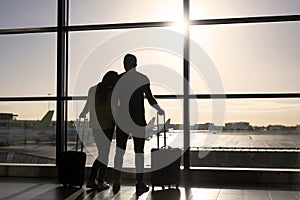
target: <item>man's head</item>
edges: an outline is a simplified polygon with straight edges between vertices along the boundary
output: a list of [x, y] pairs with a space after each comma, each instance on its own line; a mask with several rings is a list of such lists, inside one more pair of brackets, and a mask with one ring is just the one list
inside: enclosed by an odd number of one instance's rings
[[136, 67], [137, 65], [137, 59], [134, 55], [130, 54], [128, 54], [124, 57], [124, 61], [123, 62], [125, 70], [128, 71]]

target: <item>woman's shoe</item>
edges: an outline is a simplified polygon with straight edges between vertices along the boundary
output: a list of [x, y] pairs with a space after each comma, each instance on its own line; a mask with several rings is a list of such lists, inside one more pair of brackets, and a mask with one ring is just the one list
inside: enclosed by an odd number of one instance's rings
[[113, 193], [116, 194], [119, 192], [120, 188], [120, 183], [114, 183], [113, 186]]
[[149, 187], [143, 183], [137, 183], [136, 186], [136, 192], [137, 196], [139, 196], [143, 194], [144, 193], [149, 191]]
[[110, 185], [104, 181], [105, 182], [101, 182], [97, 184], [95, 189], [100, 190], [104, 190], [109, 189]]
[[88, 188], [96, 188], [97, 187], [97, 183], [96, 185], [95, 180], [88, 180], [86, 186]]

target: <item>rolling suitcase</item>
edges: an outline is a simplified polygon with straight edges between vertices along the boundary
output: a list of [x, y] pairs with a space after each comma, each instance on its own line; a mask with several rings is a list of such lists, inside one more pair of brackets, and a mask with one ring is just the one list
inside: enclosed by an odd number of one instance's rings
[[[76, 150], [74, 151], [68, 151], [62, 152], [58, 160], [58, 178], [59, 182], [63, 184], [65, 186], [72, 186], [70, 187], [77, 186], [82, 187], [84, 183], [85, 169], [86, 158], [86, 154], [83, 150], [83, 141], [84, 137], [85, 123], [86, 119], [84, 118], [82, 126], [82, 138], [83, 138], [81, 142], [81, 149], [82, 150], [78, 151], [79, 136], [79, 132], [80, 130], [78, 128], [78, 133], [76, 137]], [[79, 121], [79, 127], [81, 126], [80, 122], [80, 118]]]
[[152, 191], [154, 191], [154, 187], [157, 186], [161, 186], [164, 190], [164, 186], [168, 185], [170, 189], [171, 185], [176, 185], [176, 189], [178, 189], [178, 186], [180, 182], [180, 167], [181, 153], [181, 149], [177, 148], [172, 148], [166, 145], [166, 140], [165, 119], [165, 115], [163, 115], [163, 120], [164, 124], [163, 127], [164, 141], [164, 145], [161, 147], [159, 147], [159, 135], [160, 133], [158, 115], [157, 116], [157, 148], [152, 148], [151, 151], [151, 177]]

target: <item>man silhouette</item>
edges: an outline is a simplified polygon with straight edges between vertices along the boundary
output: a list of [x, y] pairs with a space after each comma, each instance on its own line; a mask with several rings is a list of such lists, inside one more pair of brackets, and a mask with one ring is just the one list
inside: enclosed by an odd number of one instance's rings
[[117, 125], [116, 136], [116, 140], [117, 146], [114, 160], [115, 172], [113, 190], [115, 194], [119, 192], [121, 180], [120, 180], [122, 164], [128, 138], [128, 134], [131, 133], [133, 137], [135, 155], [136, 177], [136, 194], [140, 195], [149, 190], [149, 187], [144, 184], [143, 180], [144, 158], [145, 132], [147, 124], [145, 118], [144, 97], [145, 95], [150, 105], [156, 109], [159, 115], [163, 115], [165, 110], [162, 110], [153, 96], [150, 87], [150, 82], [147, 76], [136, 71], [137, 64], [137, 60], [135, 56], [131, 54], [127, 54], [124, 58], [123, 64], [126, 72], [121, 74], [117, 83], [115, 93], [114, 100], [118, 106], [115, 119]]

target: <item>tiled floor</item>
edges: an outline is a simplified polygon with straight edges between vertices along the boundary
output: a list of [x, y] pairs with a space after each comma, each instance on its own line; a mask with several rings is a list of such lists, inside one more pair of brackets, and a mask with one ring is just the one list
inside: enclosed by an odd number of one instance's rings
[[[266, 185], [262, 186], [248, 185], [243, 185], [239, 186], [235, 185], [203, 185], [196, 187], [179, 187], [179, 190], [171, 189], [161, 190], [161, 187], [156, 187], [154, 192], [150, 191], [142, 195], [138, 199], [145, 200], [224, 200], [295, 200], [300, 199], [300, 187], [284, 185]], [[134, 183], [129, 182], [122, 185], [121, 190], [117, 195], [113, 195], [111, 189], [103, 191], [95, 191], [88, 189], [84, 186], [81, 189], [77, 188], [65, 188], [58, 184], [55, 179], [44, 179], [22, 178], [6, 178], [0, 177], [0, 199], [9, 199], [24, 200], [29, 199], [40, 200], [53, 199], [58, 200], [62, 199], [73, 200], [94, 199], [105, 200], [127, 200], [136, 199]]]

